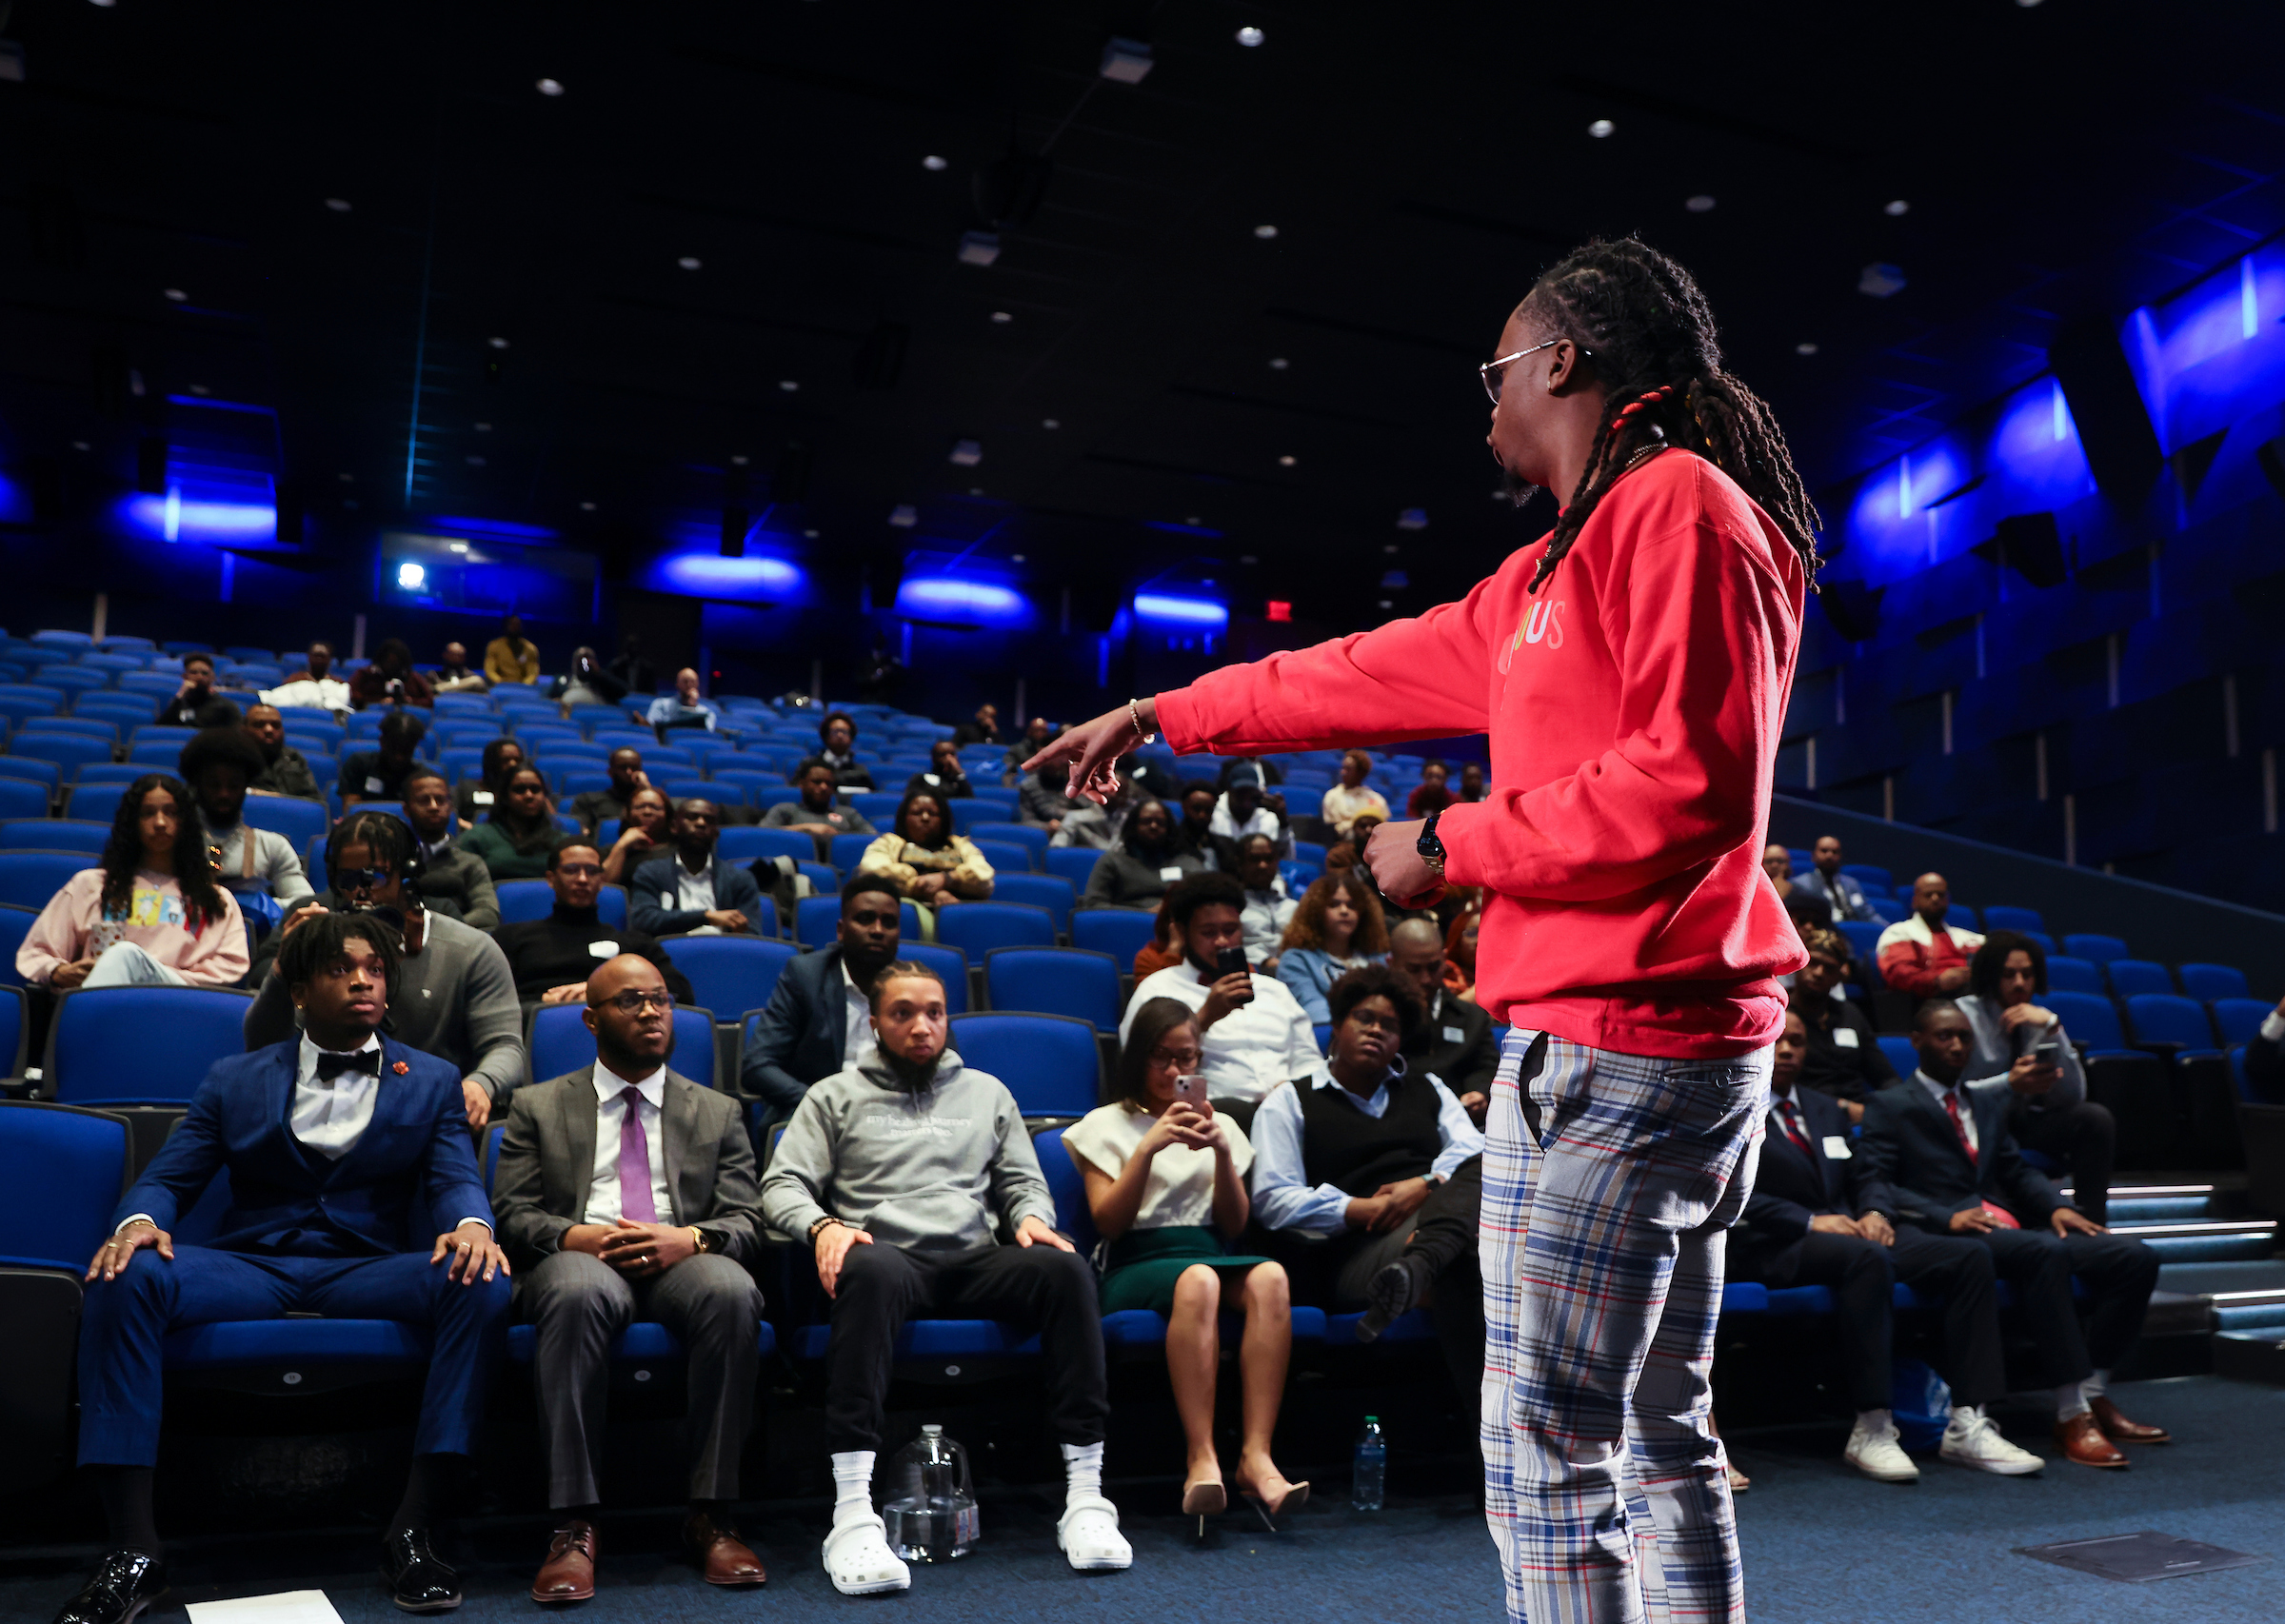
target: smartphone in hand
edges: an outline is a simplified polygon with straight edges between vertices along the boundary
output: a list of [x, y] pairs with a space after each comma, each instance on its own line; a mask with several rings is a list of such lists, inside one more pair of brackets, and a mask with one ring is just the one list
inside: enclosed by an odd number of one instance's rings
[[1207, 1098], [1207, 1082], [1203, 1075], [1187, 1075], [1179, 1077], [1173, 1081], [1172, 1092], [1176, 1100], [1195, 1105], [1203, 1105]]

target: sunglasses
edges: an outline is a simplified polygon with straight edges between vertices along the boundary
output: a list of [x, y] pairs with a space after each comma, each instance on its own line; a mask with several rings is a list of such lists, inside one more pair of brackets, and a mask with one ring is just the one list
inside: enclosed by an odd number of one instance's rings
[[[1500, 402], [1503, 369], [1516, 361], [1564, 341], [1560, 338], [1553, 338], [1479, 366], [1480, 374], [1488, 397], [1495, 406]], [[1594, 352], [1583, 347], [1579, 347], [1579, 354], [1591, 356]]]

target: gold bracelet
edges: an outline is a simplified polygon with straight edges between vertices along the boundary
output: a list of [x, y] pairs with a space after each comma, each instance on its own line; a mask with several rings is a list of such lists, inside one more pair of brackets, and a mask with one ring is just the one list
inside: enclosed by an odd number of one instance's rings
[[1154, 742], [1157, 736], [1145, 731], [1140, 721], [1138, 700], [1130, 698], [1128, 704], [1131, 724], [1135, 732], [1137, 746], [1145, 745]]

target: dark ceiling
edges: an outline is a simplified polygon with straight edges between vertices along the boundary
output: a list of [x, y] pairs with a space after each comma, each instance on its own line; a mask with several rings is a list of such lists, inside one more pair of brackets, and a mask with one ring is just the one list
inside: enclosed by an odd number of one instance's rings
[[[1696, 268], [1723, 319], [1733, 368], [1772, 399], [1813, 485], [1829, 487], [2038, 369], [2058, 319], [2146, 301], [2285, 227], [2285, 7], [1928, 0], [1908, 7], [1230, 5], [751, 0], [647, 6], [18, 0], [0, 36], [21, 42], [26, 76], [0, 92], [0, 461], [61, 456], [125, 485], [170, 394], [274, 406], [276, 473], [322, 537], [430, 514], [543, 524], [615, 562], [678, 523], [708, 535], [737, 490], [796, 549], [894, 565], [911, 546], [1023, 556], [1037, 582], [1105, 588], [1184, 572], [1343, 624], [1453, 592], [1539, 527], [1495, 504], [1475, 368], [1536, 271], [1583, 236], [1635, 230]], [[1140, 85], [1098, 73], [1110, 36], [1147, 40], [1155, 62]], [[1000, 257], [988, 269], [958, 263], [961, 237], [1002, 215]], [[1869, 263], [1901, 267], [1908, 286], [1885, 300], [1857, 290]]]

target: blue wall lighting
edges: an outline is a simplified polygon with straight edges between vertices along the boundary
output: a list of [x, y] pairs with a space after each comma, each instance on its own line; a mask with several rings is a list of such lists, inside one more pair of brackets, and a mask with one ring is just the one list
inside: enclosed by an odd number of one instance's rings
[[800, 594], [805, 583], [805, 573], [798, 564], [782, 558], [757, 554], [737, 558], [722, 557], [717, 550], [666, 553], [652, 564], [651, 573], [660, 590], [707, 598], [777, 602]]
[[1030, 604], [1016, 588], [1001, 582], [962, 576], [908, 574], [900, 584], [894, 604], [895, 613], [908, 620], [938, 624], [1003, 628], [1022, 625], [1030, 619]]
[[277, 526], [275, 502], [217, 500], [175, 485], [164, 496], [142, 494], [124, 499], [118, 510], [127, 527], [137, 534], [168, 542], [239, 543], [275, 539]]
[[1137, 592], [1133, 601], [1135, 615], [1139, 622], [1161, 626], [1220, 631], [1226, 628], [1229, 617], [1228, 604], [1215, 600], [1156, 592]]

